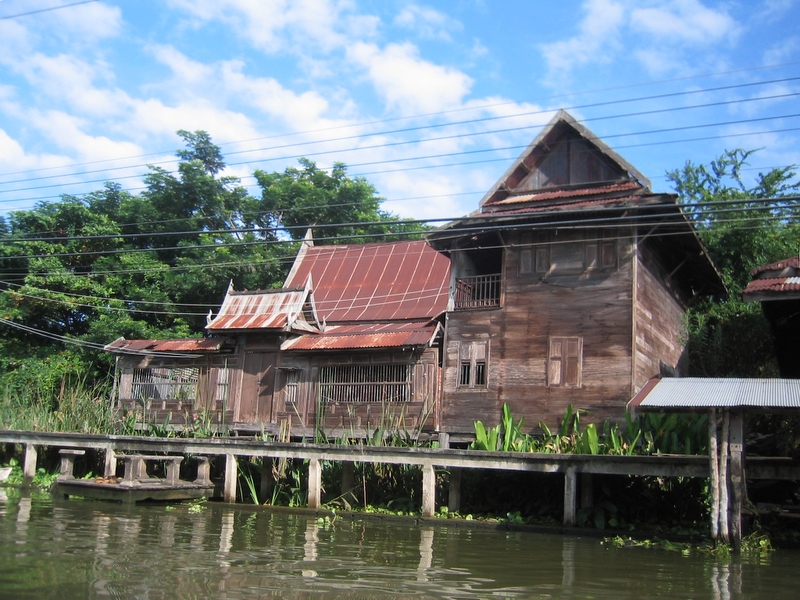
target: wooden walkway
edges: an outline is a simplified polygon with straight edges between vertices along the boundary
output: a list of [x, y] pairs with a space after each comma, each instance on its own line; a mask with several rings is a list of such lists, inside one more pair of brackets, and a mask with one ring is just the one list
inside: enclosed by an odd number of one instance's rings
[[[446, 469], [450, 472], [449, 508], [457, 511], [459, 506], [461, 471], [465, 469], [483, 469], [561, 474], [564, 479], [564, 524], [568, 526], [575, 524], [578, 483], [579, 477], [584, 491], [591, 488], [591, 476], [595, 474], [674, 477], [710, 477], [709, 457], [705, 456], [623, 456], [489, 452], [467, 450], [384, 447], [353, 445], [325, 445], [264, 442], [248, 438], [216, 438], [196, 439], [30, 432], [0, 430], [0, 443], [21, 444], [26, 448], [24, 467], [25, 476], [32, 479], [36, 470], [37, 448], [44, 447], [100, 450], [105, 452], [105, 476], [116, 475], [116, 456], [120, 453], [156, 453], [225, 457], [225, 473], [222, 499], [227, 502], [235, 502], [238, 467], [237, 460], [241, 457], [257, 457], [275, 459], [300, 459], [309, 461], [308, 506], [313, 509], [321, 506], [321, 461], [340, 461], [351, 468], [354, 462], [418, 465], [423, 470], [422, 516], [433, 516], [435, 512], [435, 468]], [[748, 458], [746, 462], [747, 479], [800, 479], [800, 463], [787, 459]]]

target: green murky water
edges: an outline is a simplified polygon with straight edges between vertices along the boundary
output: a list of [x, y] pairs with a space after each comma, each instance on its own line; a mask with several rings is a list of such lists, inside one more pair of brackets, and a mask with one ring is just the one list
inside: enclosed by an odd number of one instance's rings
[[165, 506], [161, 505], [132, 506], [28, 495], [0, 488], [0, 598], [82, 598], [144, 599], [201, 598], [578, 598], [775, 599], [800, 597], [796, 582], [800, 561], [800, 552], [778, 551], [765, 559], [721, 561], [709, 556], [638, 548], [605, 548], [595, 539], [451, 527], [411, 526], [395, 522], [353, 521], [339, 518], [330, 523], [307, 517], [218, 504]]

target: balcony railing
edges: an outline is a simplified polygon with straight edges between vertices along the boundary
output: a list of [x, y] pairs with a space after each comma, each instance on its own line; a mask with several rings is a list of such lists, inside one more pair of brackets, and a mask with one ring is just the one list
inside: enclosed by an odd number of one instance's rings
[[454, 310], [462, 310], [491, 308], [500, 306], [501, 274], [477, 276], [457, 279], [454, 300]]

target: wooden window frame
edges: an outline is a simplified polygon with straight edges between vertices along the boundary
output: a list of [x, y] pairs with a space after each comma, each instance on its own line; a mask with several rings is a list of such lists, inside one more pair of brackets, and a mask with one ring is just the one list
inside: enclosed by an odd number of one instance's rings
[[322, 366], [319, 370], [318, 388], [320, 401], [324, 403], [365, 404], [382, 403], [403, 404], [411, 401], [413, 392], [412, 386], [414, 367], [413, 363], [384, 363], [382, 364], [354, 364]]
[[547, 387], [580, 388], [582, 384], [583, 338], [576, 336], [550, 336], [548, 340]]
[[478, 340], [476, 341], [459, 341], [458, 356], [458, 378], [457, 387], [461, 389], [488, 389], [489, 361], [489, 340]]
[[[610, 235], [596, 231], [591, 231], [589, 239], [566, 241], [560, 241], [549, 232], [537, 232], [533, 243], [525, 239], [527, 234], [523, 234], [519, 263], [519, 275], [539, 274], [573, 275], [591, 272], [599, 272], [617, 270], [619, 261], [619, 247], [615, 231]], [[581, 245], [583, 258], [581, 267], [553, 267], [553, 246], [557, 244], [568, 244]]]

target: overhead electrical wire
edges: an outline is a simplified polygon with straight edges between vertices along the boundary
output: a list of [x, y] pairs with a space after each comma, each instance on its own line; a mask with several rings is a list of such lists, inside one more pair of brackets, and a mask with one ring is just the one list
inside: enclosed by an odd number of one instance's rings
[[[473, 136], [515, 132], [520, 130], [540, 127], [544, 124], [527, 125], [482, 132], [468, 132], [433, 138], [414, 140], [406, 140], [353, 148], [321, 151], [297, 155], [262, 158], [252, 161], [225, 163], [228, 167], [248, 164], [322, 156], [333, 154], [340, 154], [346, 151], [355, 152], [431, 142], [465, 138]], [[727, 105], [800, 96], [800, 91], [769, 96], [760, 96], [755, 98], [721, 101], [703, 104], [656, 109], [620, 114], [583, 118], [582, 122], [605, 120], [666, 113], [699, 108], [708, 108]], [[709, 124], [702, 124], [654, 130], [646, 132], [617, 134], [604, 136], [603, 140], [615, 137], [652, 134], [728, 125], [758, 122], [762, 121], [796, 117], [800, 114], [794, 114], [745, 119]], [[47, 185], [0, 190], [4, 194], [15, 193], [75, 185], [85, 185], [95, 183], [103, 183], [108, 180], [104, 179], [50, 184]], [[407, 160], [420, 160], [451, 155], [459, 155], [459, 152], [431, 157], [412, 157], [395, 160], [399, 162]], [[142, 174], [119, 176], [115, 180], [140, 179]], [[384, 164], [393, 160], [369, 163], [362, 163], [358, 166], [369, 164]], [[1, 202], [18, 201], [18, 199], [0, 201]]]

